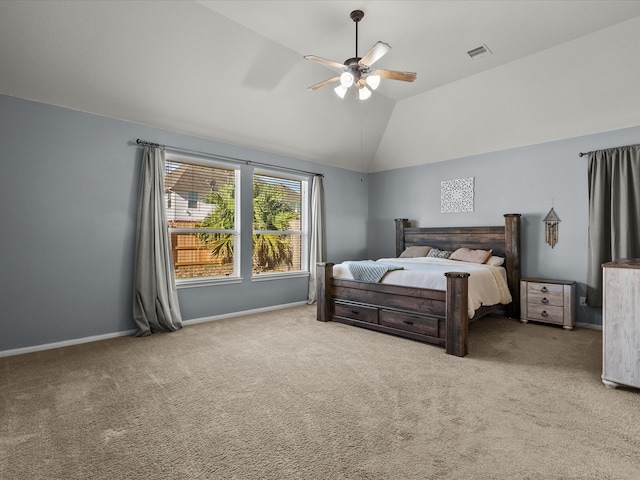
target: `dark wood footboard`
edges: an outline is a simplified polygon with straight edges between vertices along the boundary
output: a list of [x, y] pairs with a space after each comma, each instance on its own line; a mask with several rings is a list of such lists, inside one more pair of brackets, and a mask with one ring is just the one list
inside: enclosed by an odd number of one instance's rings
[[[443, 346], [447, 354], [465, 356], [468, 352], [468, 272], [448, 272], [446, 291], [333, 278], [333, 263], [318, 263], [317, 268], [317, 321], [334, 321], [366, 328]], [[507, 281], [514, 302], [506, 307], [507, 314], [519, 316], [520, 244], [520, 214], [506, 214], [504, 227], [423, 228], [409, 228], [407, 219], [396, 219], [397, 256], [409, 245], [428, 245], [442, 249], [468, 248], [493, 249], [494, 255], [505, 256], [505, 268], [507, 272]], [[476, 313], [475, 319], [505, 305], [499, 305], [494, 307], [484, 307]]]
[[468, 349], [468, 273], [458, 272], [447, 273], [447, 291], [361, 282], [350, 280], [333, 278], [333, 263], [318, 263], [317, 268], [318, 291], [317, 302], [317, 321], [334, 321], [397, 335], [445, 347], [446, 353], [458, 356], [466, 356]]

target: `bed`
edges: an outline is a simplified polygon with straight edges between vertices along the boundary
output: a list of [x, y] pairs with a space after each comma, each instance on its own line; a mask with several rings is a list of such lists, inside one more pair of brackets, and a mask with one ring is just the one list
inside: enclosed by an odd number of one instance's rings
[[440, 250], [453, 251], [463, 247], [472, 250], [492, 250], [492, 256], [504, 257], [504, 275], [512, 302], [469, 308], [469, 277], [474, 274], [464, 270], [464, 262], [450, 262], [451, 270], [444, 273], [444, 288], [423, 288], [338, 277], [334, 273], [339, 267], [332, 263], [317, 263], [317, 321], [334, 321], [396, 335], [444, 347], [446, 353], [462, 357], [468, 353], [468, 326], [470, 321], [474, 321], [492, 312], [500, 312], [512, 318], [520, 318], [520, 238], [521, 214], [505, 214], [503, 226], [423, 228], [411, 227], [407, 219], [395, 219], [396, 243], [396, 258], [400, 256], [408, 247], [427, 246]]

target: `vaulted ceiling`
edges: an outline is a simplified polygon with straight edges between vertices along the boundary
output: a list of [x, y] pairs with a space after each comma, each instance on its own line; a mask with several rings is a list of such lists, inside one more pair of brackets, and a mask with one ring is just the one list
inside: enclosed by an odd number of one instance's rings
[[[640, 124], [639, 82], [640, 1], [244, 1], [0, 1], [0, 94], [5, 94], [353, 170], [373, 172]], [[308, 53], [340, 62], [355, 55], [355, 25], [348, 14], [356, 8], [366, 13], [359, 27], [358, 55], [362, 56], [377, 40], [391, 44], [392, 50], [374, 65], [380, 68], [413, 71], [419, 75], [414, 83], [386, 80], [364, 103], [350, 96], [340, 101], [330, 86], [311, 92], [307, 87], [335, 75], [335, 70], [303, 59]], [[466, 52], [485, 44], [493, 53], [473, 59]]]

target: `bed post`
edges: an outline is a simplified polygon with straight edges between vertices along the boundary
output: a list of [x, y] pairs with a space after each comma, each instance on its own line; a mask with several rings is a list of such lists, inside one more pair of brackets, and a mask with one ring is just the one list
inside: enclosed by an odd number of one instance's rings
[[330, 289], [330, 279], [333, 274], [333, 263], [317, 263], [316, 267], [316, 283], [317, 293], [316, 297], [317, 303], [317, 320], [320, 321], [326, 322], [330, 320], [330, 300], [331, 296]]
[[468, 352], [468, 278], [471, 274], [464, 272], [448, 272], [444, 274], [447, 278], [446, 303], [446, 331], [445, 350], [447, 354], [455, 355], [461, 357], [465, 356]]
[[506, 262], [506, 272], [508, 285], [512, 295], [512, 303], [508, 306], [507, 315], [511, 318], [520, 319], [520, 289], [521, 267], [520, 254], [521, 250], [520, 246], [521, 232], [521, 214], [505, 214], [505, 250], [506, 258], [511, 260]]
[[409, 227], [409, 223], [408, 219], [402, 218], [395, 219], [396, 233], [396, 251], [395, 258], [399, 257], [401, 253], [405, 250], [405, 244], [404, 229]]

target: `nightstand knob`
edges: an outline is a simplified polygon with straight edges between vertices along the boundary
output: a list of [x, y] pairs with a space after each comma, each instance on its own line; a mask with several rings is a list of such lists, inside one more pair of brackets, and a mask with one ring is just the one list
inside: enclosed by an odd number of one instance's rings
[[541, 301], [544, 304], [548, 304], [549, 302], [547, 298], [545, 297], [543, 297]]
[[546, 286], [543, 286], [541, 290], [541, 292], [546, 293], [548, 292], [548, 288], [547, 290]]
[[545, 311], [542, 311], [541, 316], [543, 317], [547, 317], [548, 315], [549, 314]]

